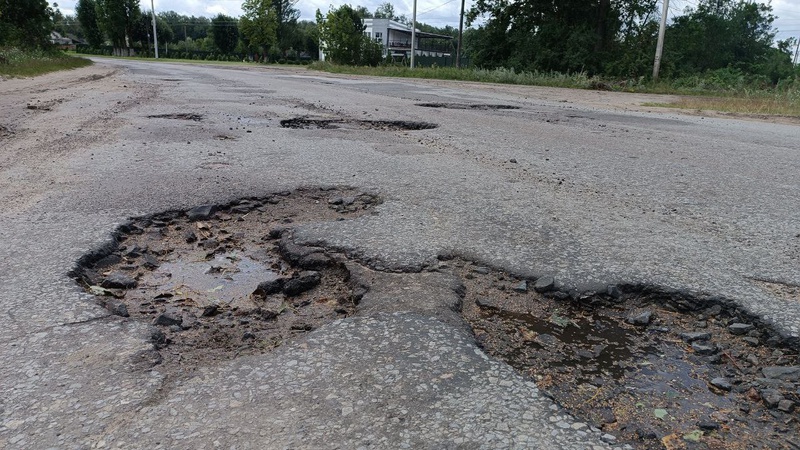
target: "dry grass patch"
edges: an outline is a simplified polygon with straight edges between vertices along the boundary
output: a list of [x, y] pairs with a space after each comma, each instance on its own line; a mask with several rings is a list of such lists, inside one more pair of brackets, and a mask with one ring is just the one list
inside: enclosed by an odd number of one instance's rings
[[800, 99], [796, 98], [798, 93], [777, 93], [770, 95], [743, 97], [683, 97], [674, 102], [666, 103], [647, 103], [643, 106], [652, 106], [699, 110], [708, 110], [738, 114], [800, 117]]

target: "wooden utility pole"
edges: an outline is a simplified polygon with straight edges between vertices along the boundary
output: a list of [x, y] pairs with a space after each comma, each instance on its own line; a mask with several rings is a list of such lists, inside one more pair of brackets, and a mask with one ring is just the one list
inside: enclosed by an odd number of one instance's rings
[[663, 0], [663, 6], [658, 38], [656, 53], [654, 62], [653, 75], [653, 80], [656, 81], [659, 75], [663, 46], [668, 10], [669, 0]]
[[458, 38], [456, 58], [455, 65], [456, 68], [460, 68], [461, 64], [462, 41], [463, 33], [464, 10], [465, 8], [465, 0], [461, 0], [461, 5], [460, 20], [459, 27]]
[[415, 56], [416, 50], [415, 52], [416, 40], [416, 26], [417, 4], [417, 0], [414, 0], [413, 3], [412, 24], [411, 45], [411, 51], [410, 68], [413, 69], [415, 68]]
[[798, 60], [798, 52], [800, 52], [800, 37], [798, 37], [795, 55], [793, 60], [793, 64], [797, 64]]

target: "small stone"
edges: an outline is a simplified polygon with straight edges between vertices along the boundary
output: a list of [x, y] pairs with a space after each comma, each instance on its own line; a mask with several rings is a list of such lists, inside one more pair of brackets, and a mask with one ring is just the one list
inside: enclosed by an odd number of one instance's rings
[[731, 334], [738, 335], [743, 335], [754, 329], [754, 325], [750, 324], [740, 323], [733, 323], [728, 326], [728, 329]]
[[259, 296], [264, 297], [281, 292], [284, 284], [284, 279], [278, 277], [277, 279], [260, 282], [253, 294]]
[[129, 275], [119, 272], [112, 272], [102, 281], [101, 286], [105, 288], [112, 289], [128, 289], [136, 287], [137, 283], [135, 279]]
[[608, 295], [614, 299], [618, 299], [622, 297], [622, 293], [618, 286], [614, 285], [608, 285], [606, 291], [607, 295]]
[[284, 283], [283, 290], [284, 294], [288, 296], [295, 296], [315, 288], [320, 282], [321, 278], [319, 273], [315, 271], [303, 271], [295, 277], [285, 281]]
[[765, 378], [776, 379], [787, 381], [796, 382], [800, 381], [800, 366], [771, 366], [762, 368], [762, 372]]
[[122, 317], [130, 317], [129, 312], [125, 303], [118, 301], [110, 301], [106, 303], [106, 308], [113, 314]]
[[306, 269], [320, 269], [331, 265], [332, 261], [328, 256], [322, 253], [313, 253], [308, 255], [303, 256], [299, 259], [298, 264], [301, 268]]
[[711, 333], [707, 332], [686, 332], [679, 335], [685, 341], [689, 343], [697, 341], [708, 341], [711, 337]]
[[617, 440], [618, 439], [614, 436], [606, 433], [601, 436], [601, 439], [602, 441], [610, 444], [614, 444]]
[[795, 404], [792, 400], [784, 399], [780, 401], [779, 400], [777, 407], [778, 410], [788, 413], [790, 413], [794, 410]]
[[718, 430], [720, 427], [719, 423], [713, 421], [707, 420], [702, 420], [698, 422], [698, 427], [703, 430]]
[[508, 161], [511, 163], [516, 164], [517, 162], [517, 160], [513, 158], [512, 158]]
[[243, 341], [248, 340], [253, 340], [257, 337], [252, 332], [248, 331], [243, 334], [242, 339]]
[[534, 286], [534, 290], [539, 293], [542, 293], [550, 291], [554, 288], [555, 284], [554, 278], [550, 276], [543, 276], [536, 280]]
[[164, 312], [156, 317], [153, 322], [154, 325], [167, 326], [177, 325], [179, 326], [182, 322], [182, 317], [174, 312]]
[[731, 391], [732, 387], [731, 382], [726, 378], [722, 377], [718, 377], [711, 380], [710, 384], [718, 389], [726, 391]]
[[523, 280], [512, 288], [515, 292], [522, 293], [526, 293], [528, 289], [527, 281]]
[[723, 309], [722, 306], [717, 304], [712, 306], [708, 308], [704, 311], [704, 315], [708, 316], [709, 317], [713, 317], [717, 316], [721, 313]]
[[195, 233], [191, 230], [187, 230], [183, 232], [183, 237], [186, 243], [192, 243], [197, 241], [197, 237]]
[[598, 411], [600, 416], [601, 421], [605, 424], [611, 424], [617, 422], [617, 419], [612, 409], [608, 407], [604, 407]]
[[484, 308], [492, 308], [499, 309], [499, 307], [495, 299], [483, 297], [478, 297], [475, 302], [477, 306]]
[[191, 209], [187, 213], [187, 217], [190, 221], [205, 220], [211, 217], [217, 210], [216, 206], [212, 205], [202, 205]]
[[149, 254], [145, 254], [144, 253], [142, 266], [148, 269], [153, 270], [159, 267], [159, 263], [158, 259], [154, 256], [148, 253]]
[[715, 345], [706, 345], [695, 342], [691, 346], [695, 353], [699, 355], [713, 355], [717, 350]]
[[748, 354], [745, 359], [749, 363], [753, 366], [758, 366], [760, 361], [759, 360], [757, 356], [753, 354]]
[[152, 329], [150, 339], [156, 349], [159, 349], [165, 347], [169, 344], [169, 340], [164, 332], [158, 329]]
[[637, 313], [633, 313], [626, 318], [626, 322], [633, 325], [644, 326], [649, 325], [652, 319], [652, 315], [653, 315], [652, 311], [647, 310]]
[[203, 317], [211, 317], [217, 315], [219, 312], [219, 307], [216, 305], [210, 305], [205, 307], [201, 315]]
[[341, 205], [343, 202], [343, 198], [341, 197], [334, 197], [328, 200], [328, 204], [335, 205]]
[[760, 391], [761, 397], [765, 405], [770, 408], [776, 408], [783, 399], [784, 401], [784, 396], [778, 390], [774, 389], [764, 389]]
[[759, 345], [760, 343], [759, 339], [754, 337], [747, 336], [742, 338], [743, 341], [748, 343], [749, 345], [754, 347]]
[[473, 269], [473, 272], [484, 275], [491, 273], [489, 268], [480, 266]]

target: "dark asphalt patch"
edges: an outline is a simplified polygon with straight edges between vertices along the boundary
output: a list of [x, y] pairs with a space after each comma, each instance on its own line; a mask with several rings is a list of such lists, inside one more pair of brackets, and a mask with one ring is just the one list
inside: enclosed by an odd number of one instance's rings
[[281, 120], [280, 124], [283, 128], [296, 129], [353, 129], [385, 131], [424, 130], [438, 128], [437, 124], [426, 122], [402, 121], [366, 120], [344, 119], [316, 119], [301, 117], [297, 118]]
[[510, 105], [494, 104], [477, 104], [455, 103], [438, 103], [434, 102], [432, 103], [419, 103], [415, 106], [433, 108], [475, 110], [513, 110], [520, 109], [519, 107]]
[[146, 117], [151, 118], [173, 119], [182, 120], [201, 121], [204, 117], [200, 114], [192, 113], [174, 113], [170, 114], [149, 115]]

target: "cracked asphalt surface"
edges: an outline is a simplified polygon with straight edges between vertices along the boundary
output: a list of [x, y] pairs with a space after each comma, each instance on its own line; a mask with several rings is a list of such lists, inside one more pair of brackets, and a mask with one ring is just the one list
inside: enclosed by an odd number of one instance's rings
[[[0, 81], [0, 201], [5, 205], [0, 215], [0, 342], [0, 448], [398, 448], [606, 448], [615, 440], [569, 416], [505, 364], [486, 357], [450, 309], [457, 301], [457, 282], [438, 272], [440, 256], [459, 256], [530, 278], [552, 274], [560, 290], [604, 291], [608, 285], [629, 284], [718, 298], [763, 318], [790, 341], [800, 339], [800, 301], [791, 290], [768, 289], [762, 281], [789, 288], [800, 285], [800, 156], [797, 125], [648, 112], [618, 94], [435, 81], [336, 76], [294, 69], [175, 64], [101, 59], [93, 67], [31, 79]], [[310, 186], [342, 186], [380, 193], [384, 200], [375, 214], [351, 220], [305, 224], [294, 232], [298, 242], [335, 248], [376, 270], [422, 274], [386, 274], [365, 299], [360, 315], [331, 323], [268, 354], [201, 368], [190, 377], [136, 369], [131, 357], [150, 347], [148, 325], [109, 315], [66, 275], [82, 255], [107, 243], [115, 227], [130, 217]], [[410, 131], [281, 128], [280, 120], [306, 116], [321, 119], [432, 121], [439, 128]], [[520, 108], [499, 110], [428, 108], [417, 103], [496, 103]], [[163, 114], [198, 114], [200, 121], [147, 117]]]

